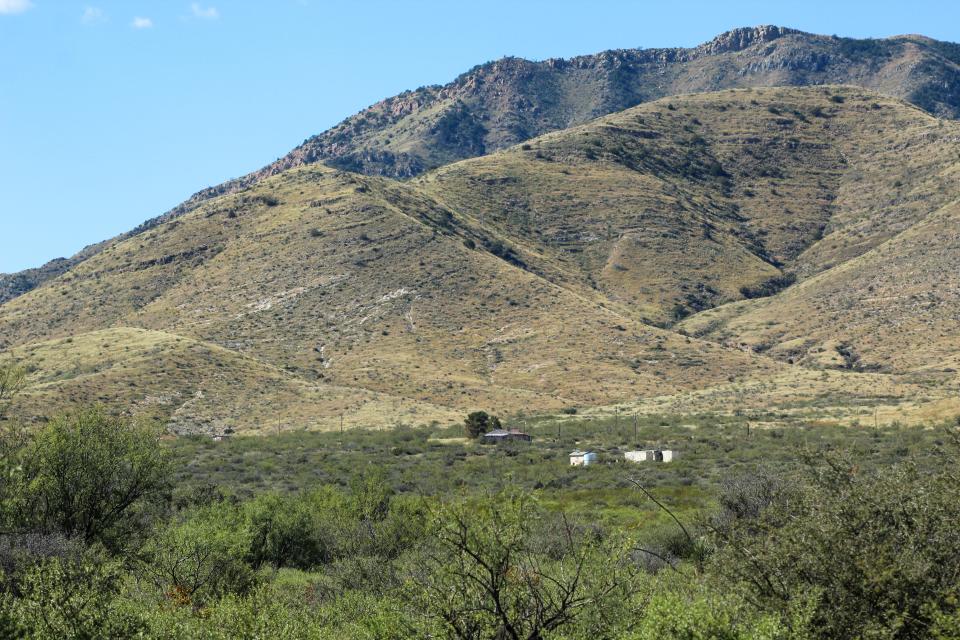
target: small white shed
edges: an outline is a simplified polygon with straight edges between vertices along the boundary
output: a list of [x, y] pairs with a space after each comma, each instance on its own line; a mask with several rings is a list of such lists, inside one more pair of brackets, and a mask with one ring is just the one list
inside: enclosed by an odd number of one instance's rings
[[570, 466], [587, 466], [591, 464], [595, 464], [597, 461], [597, 454], [593, 452], [576, 450], [570, 453]]
[[674, 450], [660, 449], [645, 450], [629, 451], [624, 453], [625, 460], [632, 462], [669, 462], [676, 458], [678, 453]]

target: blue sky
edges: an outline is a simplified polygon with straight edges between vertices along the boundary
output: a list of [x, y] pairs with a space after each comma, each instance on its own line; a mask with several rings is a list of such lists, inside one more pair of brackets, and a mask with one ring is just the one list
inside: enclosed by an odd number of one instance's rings
[[549, 1], [418, 2], [291, 0], [205, 0], [199, 3], [177, 0], [0, 0], [0, 272], [11, 272], [74, 253], [87, 244], [111, 237], [171, 208], [197, 190], [261, 167], [355, 111], [405, 89], [448, 81], [474, 65], [509, 54], [535, 59], [590, 53], [611, 48], [695, 45], [737, 25], [778, 24], [815, 32], [860, 37], [920, 33], [944, 40], [960, 41], [960, 4], [950, 1], [874, 2], [749, 2]]

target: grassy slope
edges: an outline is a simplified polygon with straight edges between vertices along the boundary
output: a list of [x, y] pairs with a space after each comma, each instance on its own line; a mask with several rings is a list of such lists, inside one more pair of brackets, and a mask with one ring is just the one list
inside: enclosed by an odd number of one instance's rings
[[772, 298], [721, 308], [693, 318], [683, 325], [692, 332], [705, 334], [720, 340], [734, 340], [804, 364], [884, 371], [924, 371], [932, 376], [952, 378], [960, 363], [960, 322], [956, 317], [960, 247], [956, 231], [960, 222], [960, 204], [953, 202], [863, 255], [831, 269]]
[[952, 180], [957, 151], [946, 142], [959, 131], [955, 124], [938, 121], [908, 105], [847, 87], [730, 91], [673, 98], [643, 105], [567, 131], [550, 134], [504, 152], [444, 167], [419, 180], [423, 188], [453, 208], [535, 248], [574, 280], [591, 285], [651, 321], [670, 322], [677, 312], [687, 313], [744, 297], [740, 290], [789, 272], [805, 278], [871, 250], [958, 195]]
[[[480, 248], [490, 238], [410, 187], [313, 166], [282, 174], [246, 193], [227, 197], [103, 252], [51, 284], [3, 305], [0, 336], [19, 346], [114, 327], [140, 327], [210, 343], [247, 357], [257, 366], [280, 367], [301, 381], [384, 393], [463, 410], [478, 407], [509, 411], [555, 409], [568, 404], [596, 404], [613, 398], [663, 394], [726, 380], [730, 375], [777, 369], [771, 361], [646, 326], [599, 305], [590, 291], [555, 285]], [[244, 398], [264, 391], [255, 377], [236, 380], [233, 392]], [[230, 414], [250, 428], [263, 422], [260, 414], [243, 418], [239, 410]], [[164, 382], [142, 390], [156, 396], [167, 386]], [[62, 366], [53, 358], [33, 366]], [[476, 238], [474, 250], [464, 245], [467, 238]], [[110, 393], [90, 387], [90, 394]]]
[[[449, 165], [409, 185], [315, 166], [292, 169], [241, 193], [222, 197], [94, 255], [56, 280], [0, 307], [0, 346], [12, 347], [46, 379], [70, 364], [64, 338], [128, 326], [181, 337], [201, 349], [216, 349], [224, 370], [238, 370], [224, 387], [244, 401], [176, 411], [181, 429], [213, 428], [209, 418], [223, 412], [243, 428], [264, 427], [271, 403], [263, 386], [282, 370], [294, 387], [290, 404], [317, 402], [286, 412], [298, 426], [330, 427], [336, 410], [310, 390], [325, 389], [371, 420], [446, 419], [456, 410], [539, 411], [647, 398], [696, 410], [722, 405], [771, 381], [786, 404], [798, 402], [795, 391], [869, 404], [871, 379], [855, 372], [813, 384], [810, 371], [746, 351], [773, 330], [788, 340], [811, 333], [827, 353], [827, 335], [844, 324], [822, 307], [869, 290], [865, 280], [885, 271], [889, 290], [895, 277], [909, 272], [920, 294], [936, 288], [939, 267], [950, 262], [951, 207], [930, 215], [953, 200], [954, 129], [907, 105], [853, 89], [830, 87], [727, 92], [688, 96], [648, 104], [487, 157]], [[170, 372], [176, 382], [152, 379], [156, 364], [103, 353], [100, 358], [131, 363], [127, 375], [147, 382], [134, 393], [120, 376], [99, 376], [73, 393], [85, 397], [127, 397], [134, 402], [175, 389], [187, 394], [204, 370]], [[950, 359], [953, 334], [946, 291], [928, 302], [942, 322], [905, 326], [914, 338], [897, 371]], [[670, 323], [675, 315], [741, 298], [741, 290], [790, 271], [802, 281], [775, 298], [738, 302], [696, 315], [682, 326], [729, 347], [651, 327], [643, 321]], [[894, 302], [875, 308], [873, 324], [898, 323], [911, 309]], [[883, 379], [901, 395], [912, 394], [918, 381]], [[899, 353], [902, 335], [892, 330], [883, 340], [888, 354]], [[927, 399], [934, 403], [946, 393], [942, 375]], [[41, 362], [28, 345], [50, 340]], [[804, 364], [835, 364], [818, 356]], [[786, 361], [786, 347], [769, 352]]]
[[13, 357], [30, 365], [29, 387], [16, 401], [15, 411], [21, 415], [44, 416], [53, 408], [94, 400], [110, 407], [130, 407], [131, 413], [168, 422], [173, 433], [219, 433], [228, 427], [261, 434], [293, 429], [337, 429], [342, 414], [345, 428], [382, 423], [385, 419], [410, 424], [454, 420], [458, 415], [446, 408], [369, 391], [304, 381], [290, 373], [222, 347], [164, 332], [121, 327], [84, 333], [67, 338], [29, 344], [12, 350]]
[[[960, 163], [955, 141], [960, 140], [960, 128], [954, 122], [940, 121], [908, 107], [863, 100], [854, 120], [841, 129], [846, 166], [833, 201], [834, 211], [821, 239], [804, 250], [791, 267], [808, 279], [774, 297], [735, 303], [696, 315], [680, 325], [688, 332], [724, 343], [745, 345], [781, 359], [808, 365], [891, 372], [921, 372], [934, 380], [952, 380], [958, 364], [957, 347], [960, 343], [960, 325], [955, 316], [956, 301], [958, 188], [957, 179]], [[848, 104], [856, 104], [857, 97], [848, 95]]]

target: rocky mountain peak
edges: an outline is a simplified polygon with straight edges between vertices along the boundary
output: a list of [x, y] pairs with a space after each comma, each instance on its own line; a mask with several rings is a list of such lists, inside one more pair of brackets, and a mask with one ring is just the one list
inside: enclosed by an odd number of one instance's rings
[[695, 49], [696, 55], [713, 55], [741, 51], [759, 43], [767, 43], [787, 35], [805, 33], [798, 30], [772, 25], [761, 25], [754, 27], [737, 28], [719, 35], [710, 41], [699, 46]]

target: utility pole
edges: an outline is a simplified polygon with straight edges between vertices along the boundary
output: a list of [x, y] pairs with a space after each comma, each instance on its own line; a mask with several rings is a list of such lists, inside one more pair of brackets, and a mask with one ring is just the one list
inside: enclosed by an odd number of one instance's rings
[[635, 412], [634, 417], [634, 443], [637, 444], [638, 440], [638, 416]]
[[342, 436], [343, 432], [343, 414], [341, 413], [339, 417], [339, 427], [340, 433]]

